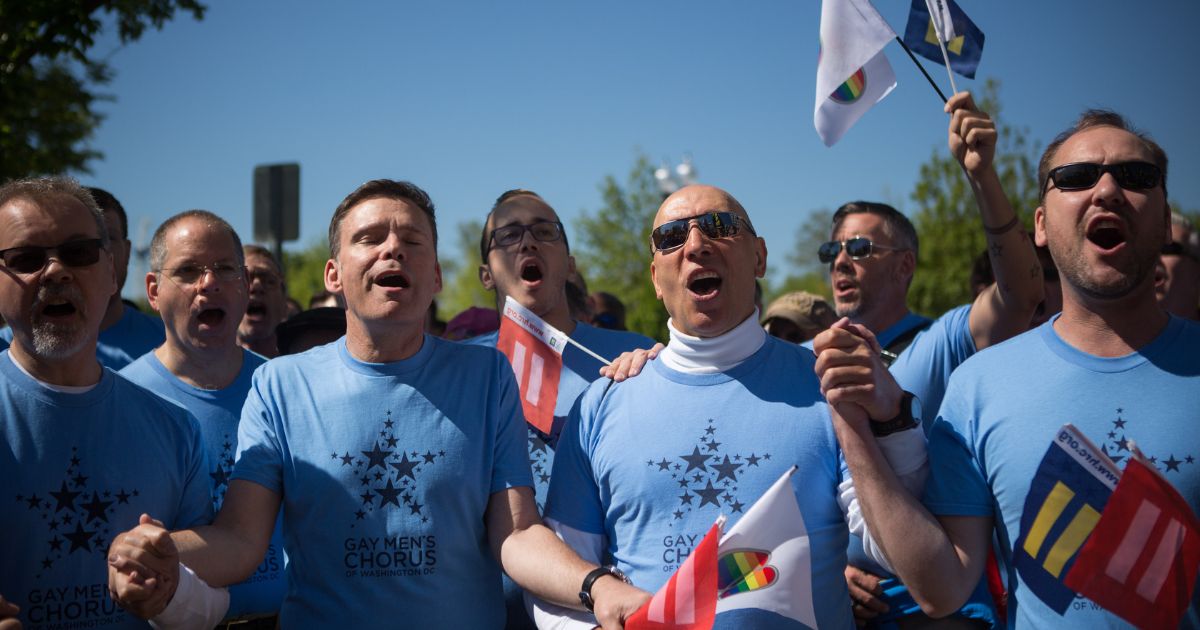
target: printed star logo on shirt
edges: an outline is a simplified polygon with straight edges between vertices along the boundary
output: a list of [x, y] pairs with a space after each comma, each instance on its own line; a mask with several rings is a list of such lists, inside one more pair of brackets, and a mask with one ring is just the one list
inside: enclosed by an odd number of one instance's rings
[[423, 472], [445, 458], [445, 451], [434, 452], [430, 450], [421, 451], [398, 448], [403, 438], [396, 430], [397, 422], [392, 419], [389, 409], [381, 429], [367, 448], [360, 448], [331, 453], [331, 458], [339, 468], [350, 468], [357, 485], [361, 504], [351, 515], [351, 528], [355, 527], [354, 522], [364, 520], [370, 515], [378, 511], [403, 509], [402, 514], [422, 517], [420, 522], [428, 522], [428, 508], [426, 503], [421, 503], [418, 494], [420, 478]]
[[[114, 505], [128, 504], [131, 498], [138, 496], [138, 490], [133, 488], [120, 488], [115, 491], [97, 487], [92, 475], [85, 474], [84, 463], [78, 452], [78, 448], [74, 447], [67, 467], [61, 477], [39, 480], [46, 484], [29, 494], [17, 494], [15, 498], [20, 508], [36, 513], [47, 529], [42, 532], [33, 532], [34, 544], [43, 545], [47, 553], [34, 570], [52, 569], [59, 560], [76, 553], [96, 553], [102, 556], [107, 553], [107, 542], [115, 532], [109, 527]], [[41, 573], [35, 573], [35, 578], [41, 578]]]
[[1136, 443], [1138, 448], [1146, 455], [1148, 459], [1159, 471], [1165, 475], [1169, 473], [1183, 473], [1184, 467], [1195, 464], [1195, 458], [1191, 453], [1177, 452], [1169, 452], [1165, 458], [1159, 453], [1153, 455], [1146, 451], [1145, 445], [1139, 441], [1132, 422], [1123, 415], [1126, 410], [1122, 408], [1116, 408], [1116, 419], [1110, 421], [1113, 429], [1107, 433], [1107, 441], [1101, 444], [1101, 451], [1118, 464], [1130, 456], [1132, 444]]
[[703, 433], [693, 445], [690, 453], [676, 453], [672, 455], [648, 459], [645, 463], [654, 473], [668, 473], [682, 491], [675, 497], [679, 500], [672, 514], [674, 520], [682, 520], [687, 513], [711, 506], [719, 510], [728, 510], [734, 513], [742, 513], [747, 506], [738, 495], [738, 483], [741, 477], [753, 468], [761, 468], [760, 462], [770, 460], [770, 454], [765, 452], [753, 452], [748, 455], [726, 452], [721, 441], [717, 437], [718, 428], [714, 419], [709, 419]]

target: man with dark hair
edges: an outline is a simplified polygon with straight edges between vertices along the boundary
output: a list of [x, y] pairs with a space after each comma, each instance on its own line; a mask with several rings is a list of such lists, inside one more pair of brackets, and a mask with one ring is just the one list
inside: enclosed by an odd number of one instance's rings
[[249, 301], [238, 330], [238, 344], [244, 348], [268, 358], [279, 356], [276, 333], [277, 326], [286, 319], [288, 310], [286, 284], [282, 268], [270, 250], [259, 245], [248, 244], [243, 247], [245, 264], [249, 286]]
[[[654, 341], [634, 333], [610, 331], [597, 328], [573, 316], [570, 297], [572, 288], [570, 278], [576, 271], [564, 229], [556, 212], [537, 193], [519, 189], [503, 193], [488, 214], [481, 239], [484, 254], [478, 273], [484, 288], [495, 292], [497, 309], [502, 313], [506, 297], [510, 297], [587, 348], [608, 358], [629, 350], [652, 346]], [[535, 495], [539, 509], [544, 506], [558, 436], [572, 406], [589, 384], [598, 378], [602, 363], [573, 345], [569, 345], [562, 352], [563, 368], [560, 373], [553, 427], [547, 433], [528, 424], [529, 459], [534, 473]], [[526, 614], [520, 591], [507, 582], [506, 593], [510, 629], [533, 627]], [[468, 343], [497, 347], [499, 331], [470, 339]]]
[[[220, 508], [236, 453], [240, 412], [251, 387], [251, 375], [266, 359], [236, 345], [238, 328], [249, 298], [242, 244], [236, 232], [225, 220], [206, 210], [189, 210], [167, 219], [154, 233], [150, 247], [150, 270], [144, 280], [150, 305], [161, 314], [167, 333], [166, 343], [122, 369], [120, 375], [191, 411], [196, 416], [207, 448], [215, 509]], [[263, 561], [248, 581], [235, 585], [213, 605], [229, 609], [222, 615], [230, 619], [253, 618], [254, 626], [244, 625], [241, 629], [272, 628], [285, 592], [281, 535], [277, 526]]]
[[0, 593], [20, 607], [19, 618], [28, 628], [68, 624], [82, 627], [147, 628], [146, 624], [114, 607], [105, 590], [105, 543], [116, 532], [137, 522], [141, 513], [153, 513], [171, 528], [208, 523], [213, 514], [204, 445], [195, 419], [184, 409], [162, 400], [100, 365], [95, 349], [99, 328], [117, 283], [104, 217], [87, 191], [68, 178], [14, 180], [0, 189], [0, 312], [14, 332], [12, 345], [0, 354], [0, 509]]
[[[376, 180], [356, 189], [339, 207], [330, 225], [332, 257], [325, 266], [326, 289], [345, 298], [346, 337], [311, 352], [272, 359], [256, 372], [239, 424], [238, 457], [222, 507], [212, 526], [173, 532], [146, 523], [114, 539], [109, 583], [118, 600], [147, 617], [161, 614], [169, 606], [189, 606], [187, 593], [176, 591], [181, 560], [209, 584], [225, 585], [246, 579], [261, 560], [281, 506], [289, 591], [280, 613], [281, 627], [367, 627], [400, 623], [420, 627], [500, 628], [504, 617], [500, 567], [529, 590], [563, 604], [575, 603], [579, 585], [596, 566], [582, 561], [541, 524], [532, 492], [522, 418], [511, 368], [497, 351], [430, 338], [423, 330], [429, 304], [441, 285], [432, 202], [413, 184]], [[616, 628], [647, 596], [616, 579], [595, 581], [596, 600], [607, 628]], [[154, 586], [138, 576], [166, 576]]]
[[[1162, 311], [1154, 296], [1154, 266], [1170, 234], [1170, 213], [1166, 200], [1166, 156], [1156, 144], [1110, 111], [1088, 111], [1046, 149], [1041, 161], [1042, 202], [1035, 212], [1036, 244], [1048, 246], [1063, 282], [1063, 312], [1046, 324], [966, 361], [952, 376], [930, 439], [932, 470], [924, 498], [926, 508], [888, 490], [894, 484], [887, 466], [868, 452], [849, 448], [846, 456], [863, 464], [876, 484], [858, 487], [861, 502], [887, 521], [874, 533], [923, 610], [936, 617], [957, 609], [981, 575], [993, 535], [999, 540], [1000, 564], [1008, 570], [1009, 627], [1115, 627], [1124, 623], [1099, 606], [1079, 598], [1063, 582], [1067, 572], [1053, 569], [1070, 558], [1045, 559], [1052, 540], [1036, 532], [1060, 531], [1052, 521], [1031, 527], [1044, 506], [1034, 490], [1070, 475], [1116, 475], [1107, 455], [1118, 461], [1127, 457], [1133, 441], [1196, 511], [1200, 506], [1200, 473], [1186, 463], [1194, 459], [1196, 409], [1200, 406], [1200, 326]], [[1052, 457], [1065, 431], [1064, 422], [1099, 446], [1095, 451], [1079, 440], [1080, 462], [1089, 472], [1073, 473], [1065, 459]], [[1194, 603], [1183, 625], [1193, 627], [1199, 621]], [[1059, 522], [1070, 520], [1078, 504], [1073, 504]], [[1152, 534], [1135, 526], [1130, 536]], [[1075, 532], [1085, 537], [1090, 527]]]
[[[833, 240], [822, 245], [818, 254], [823, 263], [829, 264], [836, 313], [873, 330], [881, 346], [891, 353], [891, 372], [904, 390], [915, 394], [928, 418], [937, 412], [950, 374], [970, 355], [1026, 330], [1043, 294], [1041, 271], [1031, 244], [1005, 194], [993, 164], [997, 134], [993, 120], [975, 106], [970, 93], [958, 93], [944, 107], [949, 114], [949, 149], [962, 167], [978, 206], [995, 280], [969, 304], [954, 308], [932, 322], [908, 311], [907, 295], [917, 267], [919, 245], [916, 230], [905, 216], [885, 203], [855, 202], [842, 206], [833, 216]], [[855, 543], [851, 550], [851, 567], [846, 568], [858, 615], [867, 620], [890, 608], [885, 621], [921, 613], [892, 579], [881, 583], [882, 568], [869, 561]], [[965, 615], [991, 621], [991, 599], [982, 583]]]
[[1159, 303], [1166, 310], [1180, 317], [1200, 321], [1200, 233], [1186, 216], [1174, 211], [1171, 216], [1171, 241], [1164, 247], [1160, 257], [1155, 287]]
[[601, 291], [597, 291], [588, 296], [592, 314], [591, 324], [596, 327], [613, 330], [626, 330], [626, 311], [625, 306], [621, 300], [611, 293]]
[[[117, 290], [110, 298], [101, 324], [97, 347], [97, 356], [101, 364], [114, 370], [120, 369], [138, 357], [160, 345], [164, 339], [163, 325], [159, 319], [142, 313], [134, 306], [122, 300], [121, 291], [127, 277], [131, 248], [127, 230], [127, 216], [123, 207], [111, 193], [96, 187], [87, 188], [103, 214], [117, 277]], [[11, 341], [12, 329], [2, 329], [0, 333], [7, 341]]]

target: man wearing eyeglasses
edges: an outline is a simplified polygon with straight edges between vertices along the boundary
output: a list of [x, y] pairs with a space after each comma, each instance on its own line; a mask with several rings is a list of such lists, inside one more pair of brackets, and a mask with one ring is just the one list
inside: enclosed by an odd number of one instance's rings
[[91, 195], [71, 179], [51, 178], [10, 181], [0, 190], [0, 312], [15, 334], [9, 350], [0, 352], [0, 478], [0, 556], [0, 594], [20, 608], [19, 619], [28, 627], [75, 625], [80, 627], [147, 628], [146, 624], [116, 607], [107, 596], [105, 562], [108, 539], [144, 513], [153, 513], [170, 527], [186, 527], [211, 521], [212, 509], [207, 459], [197, 422], [187, 411], [157, 397], [100, 365], [95, 354], [98, 331], [117, 280], [103, 216]]
[[[122, 369], [120, 374], [137, 384], [191, 411], [197, 417], [207, 450], [210, 469], [205, 471], [213, 486], [214, 508], [218, 510], [225, 493], [237, 450], [239, 417], [251, 385], [252, 374], [266, 359], [237, 345], [237, 331], [249, 298], [241, 239], [226, 221], [206, 210], [189, 210], [167, 219], [155, 232], [150, 243], [150, 271], [145, 278], [146, 293], [152, 307], [161, 314], [166, 328], [166, 343]], [[238, 630], [274, 629], [285, 588], [281, 532], [277, 524], [263, 561], [248, 580], [216, 595], [209, 605], [218, 608], [212, 615], [238, 621]]]
[[[572, 317], [567, 286], [575, 265], [564, 228], [556, 212], [535, 192], [515, 188], [500, 195], [487, 217], [480, 243], [481, 263], [478, 273], [484, 288], [495, 292], [497, 310], [502, 313], [505, 298], [509, 296], [553, 326], [592, 351], [609, 358], [633, 349], [651, 347], [653, 340], [635, 333], [599, 329]], [[571, 344], [562, 352], [563, 368], [560, 373], [553, 427], [547, 434], [527, 424], [530, 463], [534, 477], [535, 498], [540, 511], [544, 507], [558, 435], [572, 406], [588, 385], [599, 377], [600, 362]], [[509, 629], [533, 627], [524, 606], [522, 594], [510, 580], [505, 581]], [[496, 347], [499, 335], [498, 331], [469, 339], [467, 343]]]
[[1174, 211], [1171, 217], [1171, 241], [1164, 246], [1156, 274], [1155, 289], [1160, 305], [1169, 312], [1180, 317], [1200, 321], [1200, 235], [1187, 217]]
[[[125, 210], [118, 200], [106, 190], [95, 187], [87, 187], [102, 212], [110, 239], [110, 248], [117, 277], [117, 291], [111, 296], [103, 317], [97, 344], [97, 356], [101, 364], [114, 370], [119, 370], [138, 357], [160, 345], [164, 338], [163, 324], [158, 318], [146, 315], [122, 299], [121, 291], [127, 276], [131, 246], [128, 236], [128, 222]], [[11, 329], [0, 329], [0, 338], [11, 342]]]
[[[334, 212], [328, 229], [332, 255], [325, 268], [326, 289], [345, 298], [346, 336], [334, 343], [270, 361], [257, 370], [240, 420], [237, 459], [224, 502], [212, 526], [169, 533], [147, 522], [113, 540], [110, 584], [118, 600], [148, 615], [190, 604], [178, 577], [181, 559], [211, 586], [244, 581], [261, 561], [281, 508], [286, 553], [288, 593], [279, 613], [281, 627], [391, 627], [502, 628], [504, 616], [501, 568], [529, 590], [563, 604], [578, 602], [577, 589], [596, 565], [584, 562], [542, 525], [532, 492], [524, 428], [512, 370], [498, 351], [433, 338], [423, 332], [428, 309], [441, 284], [434, 206], [426, 193], [409, 182], [373, 179], [349, 194]], [[617, 579], [595, 579], [595, 594], [606, 628], [616, 628], [647, 596]]]
[[[1068, 422], [1098, 446], [1081, 464], [1086, 479], [1109, 467], [1105, 455], [1119, 462], [1129, 457], [1133, 441], [1196, 511], [1200, 506], [1200, 469], [1193, 463], [1200, 454], [1195, 429], [1200, 400], [1200, 326], [1162, 311], [1154, 296], [1154, 266], [1170, 234], [1165, 151], [1113, 112], [1092, 110], [1049, 144], [1039, 163], [1042, 202], [1035, 212], [1036, 244], [1049, 247], [1063, 283], [1063, 313], [1039, 327], [967, 360], [953, 374], [930, 438], [931, 473], [923, 504], [889, 496], [879, 486], [859, 487], [859, 500], [866, 506], [887, 504], [886, 523], [873, 532], [923, 610], [936, 617], [958, 608], [981, 575], [994, 529], [1002, 565], [1008, 569], [1010, 628], [1109, 627], [1125, 624], [1098, 604], [1077, 596], [1064, 584], [1073, 536], [1060, 537], [1065, 522], [1077, 520], [1078, 536], [1091, 530], [1079, 504], [1037, 500], [1058, 480], [1072, 497], [1084, 487], [1071, 480], [1072, 465], [1052, 456]], [[876, 457], [866, 456], [858, 462], [872, 470], [871, 479], [889, 480], [890, 470]], [[1124, 588], [1130, 598], [1155, 599], [1154, 588], [1139, 595], [1138, 577]], [[1158, 540], [1143, 523], [1130, 528], [1130, 536]], [[1183, 625], [1193, 627], [1199, 620], [1194, 602]]]
[[283, 271], [270, 250], [258, 245], [248, 244], [243, 247], [249, 287], [249, 301], [238, 331], [238, 344], [244, 348], [268, 358], [279, 356], [276, 333], [277, 327], [287, 316], [287, 294]]
[[[854, 628], [843, 572], [848, 528], [863, 533], [848, 472], [843, 465], [811, 351], [767, 335], [757, 321], [754, 301], [755, 279], [765, 274], [767, 251], [744, 208], [727, 192], [710, 186], [688, 186], [668, 197], [657, 212], [651, 237], [651, 275], [655, 290], [669, 314], [670, 342], [639, 376], [616, 384], [599, 380], [584, 393], [561, 436], [546, 507], [546, 521], [587, 558], [608, 558], [639, 587], [655, 592], [683, 562], [721, 513], [735, 521], [791, 466], [798, 465], [792, 484], [810, 540], [811, 587], [790, 587], [799, 620], [814, 628]], [[880, 421], [896, 420], [879, 443], [917, 491], [924, 472], [924, 436], [901, 403], [901, 394], [875, 353], [860, 354], [854, 367], [842, 362], [859, 340], [844, 322], [821, 338], [831, 349], [821, 368], [829, 371], [829, 392], [859, 385], [863, 401]], [[540, 627], [586, 627], [591, 621], [539, 603], [535, 613]], [[747, 607], [724, 618], [741, 628], [779, 622], [777, 614]]]

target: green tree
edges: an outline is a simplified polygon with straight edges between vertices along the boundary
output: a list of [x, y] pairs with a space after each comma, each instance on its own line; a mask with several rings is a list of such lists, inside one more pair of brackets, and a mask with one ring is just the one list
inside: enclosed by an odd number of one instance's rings
[[35, 174], [58, 173], [70, 170], [88, 172], [88, 162], [103, 155], [85, 144], [103, 118], [94, 108], [95, 101], [107, 99], [94, 90], [112, 80], [112, 70], [104, 60], [89, 56], [106, 16], [115, 22], [122, 44], [138, 40], [147, 27], [160, 28], [180, 10], [188, 12], [196, 19], [202, 19], [206, 8], [195, 0], [0, 0], [0, 181]]
[[439, 314], [441, 318], [447, 321], [456, 314], [473, 306], [491, 308], [495, 308], [495, 296], [493, 292], [485, 290], [479, 280], [478, 271], [481, 260], [479, 249], [479, 239], [483, 229], [483, 222], [478, 220], [468, 220], [457, 225], [456, 240], [456, 247], [459, 253], [455, 258], [442, 258], [443, 290], [437, 297]]
[[591, 291], [605, 291], [617, 296], [626, 305], [626, 324], [629, 329], [659, 340], [667, 340], [667, 313], [655, 295], [650, 276], [651, 256], [649, 238], [654, 216], [663, 199], [653, 177], [653, 167], [645, 155], [639, 155], [623, 186], [612, 175], [606, 176], [600, 187], [604, 204], [594, 213], [585, 212], [579, 219], [574, 231], [573, 252]]
[[828, 268], [817, 259], [817, 251], [820, 245], [829, 239], [833, 212], [826, 208], [811, 211], [796, 231], [794, 248], [785, 255], [789, 265], [788, 274], [779, 286], [765, 291], [764, 307], [777, 296], [796, 291], [805, 291], [823, 296], [827, 300], [831, 300], [831, 291], [828, 281]]
[[[921, 165], [919, 178], [911, 197], [917, 208], [913, 219], [920, 241], [920, 260], [909, 295], [909, 308], [926, 315], [935, 316], [972, 299], [969, 277], [973, 261], [985, 249], [986, 243], [973, 194], [960, 165], [944, 145], [934, 148], [928, 161]], [[989, 78], [976, 96], [977, 105], [997, 122], [998, 138], [994, 165], [1011, 204], [1027, 228], [1031, 227], [1033, 212], [1039, 203], [1036, 164], [1039, 147], [1030, 143], [1028, 128], [1006, 124], [1002, 118], [998, 82]]]
[[300, 251], [283, 251], [283, 263], [288, 295], [297, 301], [303, 308], [307, 307], [312, 296], [325, 290], [324, 279], [324, 269], [329, 256], [329, 247], [327, 238], [320, 238]]

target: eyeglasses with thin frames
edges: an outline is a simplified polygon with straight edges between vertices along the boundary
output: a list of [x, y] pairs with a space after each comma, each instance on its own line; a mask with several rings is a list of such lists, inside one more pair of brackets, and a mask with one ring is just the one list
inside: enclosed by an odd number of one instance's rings
[[199, 265], [191, 264], [183, 265], [173, 268], [162, 268], [157, 271], [182, 288], [189, 288], [201, 283], [207, 274], [211, 273], [218, 282], [231, 282], [242, 278], [246, 268], [227, 263], [216, 263], [212, 265]]

